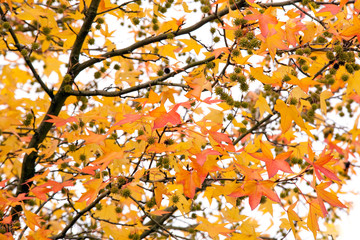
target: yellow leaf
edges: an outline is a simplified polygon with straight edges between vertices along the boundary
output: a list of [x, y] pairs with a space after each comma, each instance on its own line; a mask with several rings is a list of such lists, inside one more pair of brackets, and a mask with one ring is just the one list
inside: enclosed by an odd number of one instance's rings
[[208, 232], [209, 236], [213, 239], [216, 237], [220, 234], [225, 236], [229, 236], [229, 233], [231, 233], [235, 230], [231, 230], [227, 228], [225, 228], [225, 225], [227, 225], [227, 223], [222, 224], [214, 223], [209, 222], [207, 219], [199, 216], [197, 218], [198, 221], [202, 221], [201, 222], [195, 229], [202, 231]]
[[300, 114], [294, 105], [289, 106], [282, 101], [283, 100], [278, 99], [276, 102], [275, 107], [274, 109], [280, 113], [281, 117], [281, 122], [280, 124], [282, 132], [285, 133], [290, 129], [292, 121], [293, 121], [304, 131], [310, 136], [313, 137], [311, 133], [307, 128]]
[[172, 46], [174, 45], [166, 44], [168, 45], [161, 46], [159, 50], [159, 54], [166, 57], [170, 57], [176, 59], [175, 52], [179, 47], [177, 46]]
[[161, 26], [157, 32], [161, 33], [166, 32], [176, 31], [179, 30], [179, 24], [175, 18], [174, 20], [168, 21], [165, 22], [161, 24]]
[[179, 40], [188, 46], [184, 48], [183, 47], [182, 52], [189, 52], [189, 51], [193, 50], [197, 53], [195, 54], [199, 54], [201, 50], [203, 47], [196, 41], [192, 39], [181, 39]]
[[109, 205], [104, 202], [101, 203], [102, 207], [101, 210], [96, 210], [94, 215], [99, 218], [111, 221], [116, 222], [118, 217], [116, 213], [116, 206], [114, 205]]
[[320, 103], [321, 111], [325, 116], [326, 114], [326, 104], [325, 100], [331, 97], [332, 95], [333, 97], [333, 93], [331, 91], [327, 90], [328, 91], [323, 91], [320, 95]]
[[205, 116], [204, 119], [209, 120], [216, 123], [221, 124], [222, 124], [223, 119], [224, 115], [223, 111], [218, 110], [210, 108], [209, 107], [210, 113]]
[[313, 22], [306, 22], [305, 25], [306, 25], [306, 29], [301, 31], [304, 33], [304, 37], [302, 39], [302, 44], [304, 44], [312, 41], [315, 37], [317, 30], [317, 24], [316, 24]]
[[263, 73], [263, 69], [262, 67], [254, 68], [251, 67], [250, 69], [251, 73], [252, 76], [256, 79], [265, 84], [269, 84], [273, 86], [281, 86], [282, 84], [281, 80], [277, 79], [274, 79], [269, 76], [268, 76]]
[[256, 102], [255, 106], [253, 107], [258, 108], [259, 108], [260, 114], [261, 118], [262, 117], [265, 111], [269, 112], [272, 116], [273, 114], [270, 107], [269, 106], [265, 98], [260, 94], [257, 101]]
[[34, 231], [35, 231], [35, 226], [40, 227], [41, 227], [41, 224], [40, 224], [42, 220], [41, 217], [36, 214], [31, 212], [31, 211], [26, 210], [25, 207], [23, 207], [25, 216], [26, 218], [26, 223], [29, 228]]
[[221, 211], [227, 221], [228, 220], [230, 222], [238, 222], [243, 220], [247, 217], [246, 216], [242, 215], [240, 215], [239, 209], [236, 207], [232, 207], [230, 210], [228, 207], [224, 207], [226, 208]]
[[182, 4], [183, 8], [186, 13], [191, 13], [192, 11], [193, 10], [189, 10], [188, 5], [187, 6], [186, 2], [183, 2]]

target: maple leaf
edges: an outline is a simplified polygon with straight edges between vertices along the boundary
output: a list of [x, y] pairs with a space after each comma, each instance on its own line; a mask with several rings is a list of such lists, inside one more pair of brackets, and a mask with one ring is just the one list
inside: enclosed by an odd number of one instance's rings
[[274, 201], [279, 203], [280, 199], [277, 195], [272, 189], [274, 184], [274, 182], [269, 180], [261, 181], [256, 181], [250, 180], [252, 181], [245, 181], [245, 182], [241, 187], [237, 189], [228, 196], [235, 197], [249, 196], [249, 203], [252, 210], [254, 210], [260, 203], [261, 198], [263, 195]]
[[93, 165], [97, 166], [100, 171], [104, 171], [108, 166], [111, 163], [115, 160], [119, 160], [119, 161], [124, 164], [128, 161], [124, 160], [123, 153], [124, 152], [120, 152], [112, 151], [107, 153], [106, 153], [92, 162], [90, 163]]
[[278, 99], [276, 102], [274, 109], [280, 113], [281, 117], [281, 124], [280, 122], [281, 128], [283, 133], [285, 133], [290, 129], [292, 121], [293, 121], [303, 130], [310, 136], [312, 136], [311, 132], [307, 129], [303, 120], [300, 115], [300, 114], [294, 105], [289, 105], [291, 106], [286, 105], [282, 100]]
[[329, 12], [333, 15], [335, 15], [340, 11], [342, 7], [334, 4], [327, 4], [329, 5], [325, 5], [325, 7], [324, 7], [318, 11], [318, 13]]
[[161, 203], [163, 198], [162, 196], [167, 193], [167, 189], [163, 183], [159, 182], [155, 182], [155, 187], [154, 192], [156, 204], [159, 208], [161, 207]]
[[120, 120], [120, 121], [115, 123], [113, 126], [115, 126], [120, 125], [118, 126], [128, 123], [132, 123], [140, 119], [143, 115], [141, 114], [127, 114], [123, 115], [124, 119]]
[[321, 111], [325, 116], [326, 114], [326, 104], [325, 100], [331, 97], [332, 95], [333, 97], [333, 93], [330, 91], [323, 91], [320, 95], [320, 105]]
[[171, 213], [172, 212], [161, 210], [153, 210], [155, 211], [151, 211], [150, 214], [154, 215], [159, 216]]
[[353, 19], [353, 25], [347, 28], [343, 31], [340, 34], [340, 35], [345, 37], [350, 38], [354, 36], [357, 36], [358, 40], [360, 39], [360, 20], [358, 16], [356, 15], [354, 15], [352, 19]]
[[192, 199], [195, 195], [195, 192], [196, 188], [199, 188], [201, 184], [200, 181], [199, 177], [196, 171], [191, 170], [191, 171], [180, 169], [178, 173], [177, 171], [176, 177], [177, 183], [179, 183], [183, 185], [184, 189], [184, 195]]
[[110, 133], [110, 129], [106, 134], [97, 134], [87, 129], [86, 128], [88, 135], [83, 137], [84, 141], [85, 139], [85, 144], [98, 144], [103, 143], [106, 138], [107, 138]]
[[182, 52], [188, 52], [192, 50], [194, 50], [196, 54], [199, 54], [200, 52], [203, 48], [203, 46], [201, 46], [198, 42], [193, 39], [179, 39], [179, 41], [180, 41], [187, 45], [188, 46], [184, 48], [183, 47]]
[[37, 186], [33, 188], [32, 188], [30, 192], [34, 194], [36, 198], [40, 199], [44, 201], [46, 201], [48, 197], [46, 194], [52, 190], [46, 187], [47, 186], [43, 186], [39, 185], [41, 186]]
[[66, 119], [64, 119], [60, 117], [54, 115], [48, 114], [46, 115], [52, 118], [44, 121], [46, 122], [55, 123], [53, 124], [57, 127], [60, 127], [65, 125], [70, 122], [76, 122], [79, 120], [75, 117], [70, 117]]
[[270, 30], [269, 25], [276, 25], [278, 22], [277, 18], [273, 15], [272, 16], [272, 11], [273, 13], [274, 9], [270, 7], [269, 9], [268, 7], [262, 15], [258, 10], [254, 8], [250, 8], [253, 13], [254, 14], [250, 14], [244, 17], [244, 19], [249, 20], [258, 20], [261, 33], [262, 36], [266, 38], [269, 35], [273, 35], [274, 33], [274, 31]]
[[318, 216], [324, 217], [326, 215], [323, 215], [321, 210], [320, 209], [319, 203], [317, 199], [310, 201], [309, 204], [309, 211], [307, 219], [307, 225], [312, 232], [314, 236], [315, 240], [316, 238], [317, 232], [319, 229], [318, 220]]
[[255, 106], [253, 107], [258, 108], [259, 108], [260, 114], [261, 118], [266, 110], [268, 112], [272, 115], [273, 115], [272, 111], [269, 106], [265, 98], [260, 94], [257, 101], [256, 102]]
[[95, 200], [100, 189], [104, 188], [107, 184], [108, 183], [104, 183], [101, 178], [99, 179], [94, 179], [90, 180], [83, 184], [86, 188], [88, 190], [84, 193], [82, 195], [77, 201], [77, 202], [81, 202], [86, 201], [87, 206], [88, 205], [93, 201]]
[[204, 164], [206, 161], [208, 155], [221, 155], [221, 153], [215, 150], [211, 149], [207, 149], [203, 151], [200, 153], [198, 153], [194, 156], [196, 156], [196, 161], [200, 166], [204, 165]]
[[217, 157], [213, 156], [212, 157], [208, 157], [210, 158], [202, 165], [198, 164], [196, 160], [190, 157], [189, 157], [192, 161], [192, 165], [193, 169], [197, 171], [197, 175], [199, 179], [201, 185], [210, 172], [214, 172], [222, 170], [219, 167], [217, 161], [218, 163]]
[[210, 104], [222, 102], [225, 100], [216, 99], [213, 99], [210, 97], [207, 98], [202, 101], [208, 104]]
[[252, 76], [256, 79], [265, 84], [269, 84], [273, 86], [274, 87], [283, 85], [280, 79], [273, 78], [264, 74], [263, 72], [264, 72], [262, 67], [254, 68], [251, 67], [250, 69], [251, 73]]
[[221, 47], [223, 48], [218, 48], [213, 50], [212, 53], [214, 55], [216, 59], [224, 53], [230, 54], [230, 52], [228, 48], [226, 47]]
[[289, 221], [289, 223], [294, 234], [296, 233], [295, 229], [295, 225], [294, 222], [302, 221], [301, 220], [299, 216], [298, 216], [294, 210], [295, 206], [296, 206], [297, 202], [296, 202], [292, 204], [288, 207], [287, 212], [288, 217]]
[[148, 104], [153, 104], [158, 103], [161, 99], [161, 93], [160, 95], [156, 94], [152, 89], [151, 91], [150, 89], [149, 94], [147, 98], [142, 98], [134, 99], [135, 102], [139, 102], [143, 104], [143, 105]]
[[35, 231], [35, 226], [40, 227], [41, 227], [41, 222], [45, 221], [41, 218], [41, 217], [34, 213], [25, 209], [23, 205], [24, 211], [24, 212], [26, 219], [25, 221], [27, 226], [32, 230]]
[[167, 45], [162, 46], [159, 51], [160, 56], [161, 55], [170, 57], [174, 59], [177, 59], [175, 53], [176, 52], [178, 52], [182, 49], [177, 46], [174, 46], [170, 44], [165, 44]]
[[300, 36], [299, 31], [305, 30], [306, 28], [305, 23], [304, 25], [301, 21], [301, 19], [291, 19], [287, 21], [285, 26], [286, 38], [290, 45], [296, 46], [298, 42], [298, 40], [297, 36]]
[[24, 193], [22, 193], [20, 194], [15, 197], [10, 196], [8, 197], [8, 201], [9, 201], [11, 206], [15, 206], [21, 204], [22, 201], [30, 199], [33, 199], [33, 197], [29, 197]]
[[244, 180], [263, 180], [263, 178], [261, 176], [261, 172], [264, 170], [257, 168], [251, 168], [238, 164], [236, 164], [236, 167], [240, 169], [244, 176]]
[[315, 162], [314, 155], [314, 154], [309, 144], [308, 149], [309, 157], [305, 157], [306, 162], [307, 162], [314, 167], [314, 173], [319, 180], [324, 180], [324, 179], [320, 173], [321, 172], [322, 173], [327, 177], [331, 179], [336, 181], [340, 181], [340, 180], [336, 175], [334, 172], [329, 169], [330, 164], [333, 165], [333, 163], [337, 162], [332, 155], [332, 153], [327, 153], [326, 155], [326, 149], [324, 149], [317, 160]]
[[276, 175], [279, 170], [289, 173], [293, 173], [288, 162], [284, 161], [287, 159], [291, 156], [292, 152], [293, 151], [278, 154], [274, 159], [270, 149], [261, 141], [261, 143], [260, 141], [262, 153], [257, 152], [253, 153], [247, 153], [251, 156], [255, 158], [265, 162], [269, 178], [270, 178]]
[[169, 123], [173, 124], [171, 125], [176, 125], [181, 124], [181, 118], [179, 114], [177, 113], [175, 108], [173, 109], [167, 113], [166, 113], [163, 115], [154, 120], [154, 124], [153, 129], [156, 129], [161, 128], [168, 124]]
[[342, 208], [347, 208], [347, 206], [346, 206], [338, 200], [338, 198], [334, 192], [329, 192], [324, 190], [329, 187], [332, 183], [333, 182], [323, 182], [314, 187], [315, 191], [316, 190], [318, 197], [317, 197], [322, 214], [325, 216], [327, 215], [327, 211], [323, 201], [325, 201], [331, 205], [334, 206]]
[[216, 237], [220, 234], [228, 237], [230, 236], [228, 235], [236, 230], [232, 230], [225, 227], [228, 224], [226, 223], [222, 224], [214, 223], [209, 222], [207, 219], [199, 216], [197, 216], [197, 219], [202, 222], [194, 229], [198, 230], [208, 232], [209, 236], [214, 239]]

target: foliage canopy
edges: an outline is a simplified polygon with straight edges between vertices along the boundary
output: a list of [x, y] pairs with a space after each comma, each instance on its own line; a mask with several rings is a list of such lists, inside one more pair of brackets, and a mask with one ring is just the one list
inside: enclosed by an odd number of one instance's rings
[[[231, 239], [277, 239], [289, 236], [299, 239], [309, 232], [316, 238], [337, 236], [333, 229], [340, 211], [344, 211], [348, 205], [344, 200], [342, 187], [355, 173], [359, 149], [358, 106], [360, 102], [360, 67], [358, 58], [360, 35], [360, 1], [330, 1], [292, 0], [255, 2], [251, 0], [184, 1], [164, 0], [141, 1], [97, 0], [1, 0], [0, 50], [1, 54], [0, 91], [0, 239], [195, 239], [227, 237]], [[259, 221], [264, 217], [272, 221]]]

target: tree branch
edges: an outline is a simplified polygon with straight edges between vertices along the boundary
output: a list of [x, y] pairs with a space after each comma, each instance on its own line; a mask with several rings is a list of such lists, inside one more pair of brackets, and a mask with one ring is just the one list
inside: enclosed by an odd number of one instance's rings
[[73, 46], [69, 61], [70, 71], [78, 64], [79, 60], [79, 56], [84, 42], [86, 37], [97, 14], [97, 10], [100, 2], [102, 0], [92, 0], [92, 1], [89, 8], [86, 13], [86, 17], [82, 26], [77, 36]]
[[[32, 63], [27, 55], [22, 53], [23, 48], [25, 50], [21, 45], [14, 31], [10, 26], [8, 29], [13, 39], [17, 50], [23, 57], [27, 66], [29, 67], [33, 75], [37, 82], [41, 85], [42, 89], [46, 92], [51, 99], [55, 98], [53, 93], [42, 80], [41, 77], [40, 77], [32, 64]], [[1, 7], [0, 6], [0, 11], [1, 19], [5, 22], [7, 22], [6, 16]]]
[[[56, 94], [52, 99], [51, 104], [44, 118], [35, 132], [27, 148], [33, 148], [38, 149], [38, 146], [43, 142], [51, 128], [53, 123], [45, 121], [51, 118], [47, 115], [53, 115], [58, 116], [68, 96], [64, 90], [68, 83], [63, 81], [58, 92]], [[84, 24], [81, 28], [78, 36], [75, 41], [73, 49], [70, 56], [70, 67], [77, 63], [78, 58], [82, 46], [86, 36], [96, 15], [97, 10], [100, 0], [92, 0], [88, 13], [84, 21]], [[17, 188], [16, 195], [23, 193], [28, 193], [32, 183], [27, 181], [35, 175], [35, 162], [38, 156], [37, 151], [33, 151], [29, 154], [25, 154], [22, 165], [20, 180]], [[19, 204], [12, 209], [11, 213], [13, 216], [13, 221], [18, 221], [22, 211], [22, 206]]]
[[[102, 61], [112, 57], [119, 56], [124, 54], [128, 54], [137, 49], [149, 44], [161, 41], [167, 39], [169, 34], [173, 34], [174, 36], [178, 36], [190, 33], [198, 29], [207, 23], [225, 15], [229, 13], [229, 9], [225, 8], [224, 10], [220, 11], [216, 14], [212, 14], [204, 18], [195, 24], [189, 27], [182, 29], [166, 33], [161, 34], [157, 36], [153, 36], [145, 39], [141, 41], [135, 43], [125, 48], [108, 52], [101, 55], [97, 58], [93, 58], [89, 60], [82, 63], [75, 67], [74, 72], [74, 77], [78, 74], [83, 70], [94, 64]], [[242, 0], [237, 3], [232, 5], [230, 8], [234, 10], [240, 7], [243, 7], [247, 5], [246, 1]]]
[[95, 207], [98, 202], [110, 194], [110, 190], [108, 190], [98, 196], [92, 203], [76, 214], [76, 215], [66, 227], [57, 235], [53, 237], [50, 238], [53, 239], [57, 239], [64, 238], [68, 230], [70, 230], [80, 217], [82, 217], [85, 213], [89, 211], [94, 207]]
[[[173, 72], [156, 79], [145, 83], [140, 84], [136, 86], [130, 87], [126, 89], [117, 91], [96, 90], [94, 91], [78, 91], [72, 90], [67, 92], [67, 94], [77, 96], [99, 96], [110, 97], [121, 96], [121, 95], [137, 91], [141, 89], [147, 88], [153, 86], [159, 85], [163, 85], [162, 82], [169, 78], [170, 78], [180, 73], [185, 71], [190, 68], [207, 63], [215, 59], [215, 58], [216, 57], [212, 56], [203, 60], [199, 61], [189, 64], [183, 68], [177, 70]], [[187, 87], [189, 86], [183, 85], [180, 86], [184, 87], [182, 86]]]
[[253, 131], [259, 127], [265, 122], [269, 120], [273, 115], [269, 114], [268, 116], [260, 121], [251, 128], [246, 132], [240, 136], [234, 141], [233, 140], [233, 145], [235, 145], [245, 137], [245, 136]]

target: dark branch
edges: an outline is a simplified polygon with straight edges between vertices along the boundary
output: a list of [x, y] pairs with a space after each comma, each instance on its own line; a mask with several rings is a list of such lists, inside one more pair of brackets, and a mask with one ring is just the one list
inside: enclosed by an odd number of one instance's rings
[[60, 239], [65, 237], [67, 232], [68, 231], [73, 227], [80, 217], [81, 217], [89, 211], [94, 207], [95, 207], [97, 203], [110, 194], [110, 191], [106, 191], [98, 196], [92, 203], [76, 214], [75, 216], [69, 224], [57, 235], [53, 237], [50, 238], [53, 239]]
[[[183, 68], [177, 70], [169, 74], [163, 76], [154, 80], [131, 87], [128, 88], [123, 90], [115, 91], [98, 90], [92, 91], [74, 91], [74, 90], [67, 92], [69, 95], [80, 96], [98, 96], [111, 97], [120, 96], [128, 93], [135, 92], [141, 89], [147, 88], [153, 86], [159, 85], [163, 85], [162, 82], [169, 78], [187, 70], [188, 69], [196, 66], [201, 65], [214, 60], [216, 58], [213, 56], [206, 59], [189, 64]], [[181, 87], [188, 87], [185, 85], [181, 85]]]
[[[51, 99], [55, 98], [53, 93], [46, 85], [38, 74], [28, 56], [22, 53], [23, 48], [25, 50], [21, 45], [14, 31], [10, 26], [8, 30], [9, 31], [14, 41], [16, 49], [22, 55], [23, 55], [26, 65], [29, 67], [33, 75], [36, 80], [41, 86], [44, 91], [48, 94]], [[0, 6], [0, 9], [1, 19], [6, 22], [7, 22], [7, 20], [5, 14], [1, 8]]]

